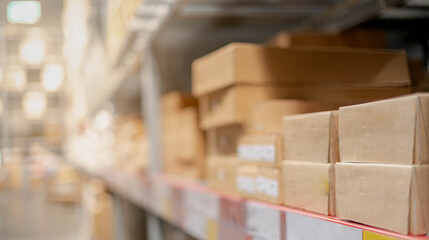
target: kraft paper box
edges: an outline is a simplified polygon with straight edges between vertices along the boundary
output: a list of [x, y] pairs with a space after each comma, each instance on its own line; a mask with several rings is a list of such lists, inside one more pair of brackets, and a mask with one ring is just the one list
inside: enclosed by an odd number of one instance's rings
[[335, 167], [336, 208], [337, 216], [346, 219], [404, 234], [422, 235], [427, 233], [429, 228], [429, 165], [405, 165], [383, 164], [353, 163], [337, 163]]
[[237, 151], [237, 155], [239, 159], [242, 164], [251, 164], [260, 166], [271, 167], [279, 167], [282, 160], [282, 140], [280, 134], [272, 133], [261, 133], [257, 134], [245, 134], [240, 137], [238, 143]]
[[174, 111], [181, 109], [185, 107], [193, 106], [197, 106], [198, 102], [196, 98], [188, 94], [177, 91], [172, 91], [163, 95], [161, 100], [162, 110], [164, 114], [168, 114], [169, 112]]
[[376, 87], [407, 86], [411, 84], [409, 77], [406, 55], [404, 51], [393, 51], [381, 49], [335, 48], [317, 47], [283, 48], [266, 47], [261, 45], [246, 43], [233, 43], [224, 47], [194, 61], [192, 65], [192, 91], [195, 96], [201, 96], [220, 89], [236, 84], [263, 84], [282, 85], [333, 86], [331, 85], [342, 86]]
[[258, 174], [258, 167], [254, 166], [242, 165], [240, 165], [237, 169], [236, 188], [238, 193], [242, 196], [248, 198], [255, 198], [256, 190], [256, 178]]
[[236, 177], [238, 164], [238, 160], [233, 157], [220, 157], [210, 156], [206, 158], [208, 162], [207, 171], [207, 178], [209, 186], [215, 189], [220, 191], [224, 191], [230, 193], [236, 193]]
[[269, 133], [282, 133], [282, 117], [290, 115], [332, 110], [337, 110], [342, 104], [329, 104], [302, 100], [284, 99], [275, 99], [273, 100], [267, 100], [256, 105], [250, 109], [248, 116], [244, 119], [243, 128], [248, 133], [264, 132]]
[[277, 204], [281, 204], [283, 201], [283, 196], [281, 184], [282, 183], [281, 178], [280, 169], [278, 168], [263, 167], [259, 167], [256, 179], [256, 199]]
[[334, 191], [334, 164], [328, 163], [300, 162], [302, 161], [284, 161], [282, 164], [282, 172], [283, 198], [283, 204], [291, 207], [326, 215], [334, 215], [335, 198]]
[[199, 119], [198, 108], [191, 106], [189, 107], [181, 108], [163, 115], [162, 143], [163, 147], [163, 168], [164, 172], [193, 179], [200, 179], [204, 177], [205, 140], [205, 134], [198, 128]]
[[237, 124], [234, 124], [221, 127], [213, 128], [206, 131], [207, 146], [208, 154], [216, 156], [236, 156], [237, 152], [237, 148], [238, 140], [242, 132], [242, 126]]
[[266, 45], [276, 47], [285, 47], [283, 48], [302, 46], [315, 46], [338, 47], [351, 47], [374, 48], [386, 48], [386, 37], [384, 31], [370, 30], [359, 30], [357, 31], [348, 31], [341, 33], [332, 33], [328, 32], [324, 33], [304, 32], [291, 32], [285, 31], [281, 32], [268, 41]]
[[261, 102], [273, 99], [297, 99], [323, 103], [325, 105], [341, 106], [367, 102], [388, 98], [410, 93], [411, 88], [336, 88], [320, 87], [316, 88], [306, 87], [277, 87], [249, 85], [235, 85], [200, 97], [200, 127], [205, 130], [212, 128], [232, 124], [243, 124], [249, 116], [251, 109]]
[[329, 111], [325, 112], [321, 112], [287, 116], [283, 118], [283, 160], [316, 162], [325, 163], [333, 163], [339, 161], [338, 138], [338, 133], [337, 126], [338, 116], [337, 111]]
[[339, 113], [339, 126], [340, 154], [342, 162], [363, 162], [376, 163], [399, 164], [425, 164], [429, 163], [428, 139], [429, 133], [429, 93], [421, 93], [370, 103], [340, 108]]

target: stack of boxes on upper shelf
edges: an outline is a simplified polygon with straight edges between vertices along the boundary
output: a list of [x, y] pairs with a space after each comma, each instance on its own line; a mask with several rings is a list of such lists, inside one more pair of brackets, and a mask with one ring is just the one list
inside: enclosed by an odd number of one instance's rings
[[[247, 197], [255, 198], [275, 203], [284, 202], [280, 179], [280, 164], [282, 160], [282, 116], [320, 111], [335, 110], [340, 106], [366, 102], [408, 93], [410, 83], [406, 57], [404, 52], [370, 48], [385, 47], [385, 38], [383, 33], [376, 31], [358, 31], [339, 34], [282, 33], [265, 45], [242, 43], [231, 44], [194, 61], [192, 68], [193, 94], [200, 99], [200, 126], [207, 134], [207, 173], [209, 185], [222, 191], [237, 192]], [[304, 153], [302, 159], [285, 159], [296, 161], [306, 161], [308, 165], [317, 166], [316, 162], [328, 164], [330, 160], [305, 159]], [[300, 163], [295, 162], [298, 169]]]
[[326, 215], [333, 215], [403, 233], [424, 234], [429, 220], [429, 192], [426, 185], [429, 174], [429, 168], [421, 164], [429, 162], [428, 137], [429, 95], [415, 95], [372, 103], [368, 102], [410, 93], [410, 78], [405, 52], [369, 48], [385, 47], [383, 33], [371, 31], [360, 31], [338, 34], [326, 34], [282, 33], [265, 45], [238, 43], [229, 45], [194, 61], [192, 68], [193, 76], [193, 94], [199, 99], [200, 127], [206, 134], [207, 150], [206, 165], [208, 184], [221, 192], [238, 193], [247, 198], [252, 198], [293, 207]]

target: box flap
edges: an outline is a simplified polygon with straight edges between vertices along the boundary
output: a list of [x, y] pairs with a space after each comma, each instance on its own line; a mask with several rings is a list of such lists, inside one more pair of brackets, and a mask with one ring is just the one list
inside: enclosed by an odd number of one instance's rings
[[332, 163], [338, 162], [340, 160], [339, 153], [339, 147], [338, 128], [338, 111], [332, 111], [331, 114], [329, 130], [330, 131], [329, 136], [329, 162]]
[[409, 96], [396, 98], [364, 104], [344, 107], [341, 107], [339, 111], [339, 132], [340, 158], [342, 162], [365, 162], [378, 163], [401, 164], [413, 164], [414, 158], [414, 142], [416, 125], [417, 105], [417, 95], [411, 95]]
[[410, 226], [411, 226], [410, 231], [413, 234], [426, 234], [429, 229], [429, 169], [429, 165], [423, 165], [415, 167], [415, 175], [413, 179], [415, 182], [412, 189], [414, 198], [415, 205], [415, 213], [411, 215], [415, 220], [411, 221]]
[[410, 165], [367, 164], [361, 163], [337, 163], [335, 166], [335, 179], [336, 209], [338, 217], [397, 232], [404, 234], [408, 234], [409, 230], [409, 222], [411, 194], [411, 183], [414, 167]]

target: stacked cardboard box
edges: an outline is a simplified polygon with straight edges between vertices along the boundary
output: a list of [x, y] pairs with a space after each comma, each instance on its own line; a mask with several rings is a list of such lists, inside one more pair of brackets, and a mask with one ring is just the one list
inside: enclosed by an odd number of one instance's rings
[[428, 188], [429, 172], [429, 93], [412, 95], [370, 103], [340, 108], [339, 113], [339, 133], [341, 162], [335, 165], [336, 212], [339, 217], [405, 234], [423, 235], [429, 231], [429, 192]]
[[[330, 48], [309, 42], [305, 47], [295, 47], [291, 40], [289, 48], [275, 47], [243, 43], [231, 44], [194, 61], [192, 67], [193, 94], [200, 99], [200, 127], [207, 132], [209, 164], [209, 176], [214, 177], [225, 176], [225, 172], [229, 172], [233, 166], [237, 166], [236, 189], [232, 189], [228, 186], [230, 178], [225, 178], [224, 184], [219, 184], [220, 179], [209, 179], [209, 184], [221, 190], [236, 191], [247, 197], [252, 197], [276, 203], [282, 203], [280, 181], [281, 129], [272, 129], [272, 123], [277, 126], [281, 126], [281, 115], [277, 114], [275, 107], [267, 113], [252, 114], [252, 109], [262, 102], [273, 99], [291, 99], [323, 103], [323, 108], [313, 106], [311, 110], [302, 110], [298, 105], [286, 107], [287, 111], [284, 115], [301, 113], [336, 109], [340, 106], [371, 101], [410, 93], [410, 82], [406, 57], [402, 51], [349, 48]], [[274, 119], [278, 115], [278, 119], [266, 123], [266, 130], [247, 119], [263, 118]], [[223, 167], [228, 170], [218, 173]], [[293, 113], [295, 107], [300, 110]], [[326, 106], [337, 106], [332, 108]]]
[[185, 177], [195, 179], [203, 178], [205, 174], [204, 167], [205, 147], [204, 134], [199, 128], [198, 104], [197, 100], [191, 96], [178, 92], [171, 92], [164, 95], [162, 101], [162, 112], [163, 120], [162, 125], [163, 161], [163, 166], [164, 172], [171, 174]]
[[334, 215], [334, 177], [333, 173], [334, 165], [339, 159], [337, 125], [337, 111], [330, 111], [326, 112], [321, 112], [283, 117], [283, 154], [282, 173], [282, 179], [284, 196], [283, 203], [286, 205], [305, 210], [319, 213], [327, 215]]
[[[331, 104], [323, 104], [314, 102], [298, 100], [268, 100], [256, 105], [250, 111], [243, 124], [243, 133], [239, 139], [237, 150], [240, 163], [237, 173], [237, 191], [244, 196], [279, 204], [283, 202], [283, 191], [281, 177], [281, 162], [284, 158], [283, 154], [282, 137], [282, 116], [328, 110], [337, 109], [339, 105]], [[251, 187], [253, 182], [253, 189]]]

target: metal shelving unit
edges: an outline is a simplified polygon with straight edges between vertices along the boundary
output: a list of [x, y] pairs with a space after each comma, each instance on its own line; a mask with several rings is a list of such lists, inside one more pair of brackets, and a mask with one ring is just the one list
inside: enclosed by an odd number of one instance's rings
[[[407, 236], [339, 219], [306, 212], [281, 206], [246, 200], [237, 196], [224, 194], [214, 191], [201, 184], [176, 179], [160, 174], [162, 156], [160, 123], [162, 118], [159, 106], [162, 93], [172, 89], [190, 91], [190, 62], [197, 57], [201, 56], [231, 41], [244, 41], [261, 42], [276, 32], [284, 29], [322, 31], [340, 31], [354, 27], [374, 18], [378, 21], [407, 19], [417, 21], [429, 19], [429, 9], [424, 1], [368, 0], [355, 1], [343, 0], [273, 1], [247, 0], [146, 0], [136, 12], [136, 19], [129, 25], [130, 31], [112, 67], [108, 72], [108, 83], [101, 88], [91, 103], [89, 114], [95, 112], [105, 102], [111, 99], [124, 81], [133, 75], [137, 75], [141, 87], [142, 109], [151, 143], [149, 174], [142, 176], [132, 176], [109, 170], [93, 171], [82, 169], [87, 174], [101, 178], [108, 186], [112, 192], [151, 212], [148, 222], [149, 238], [155, 240], [162, 239], [157, 216], [177, 226], [198, 239], [226, 239], [221, 237], [225, 232], [238, 235], [235, 239], [244, 239], [248, 236], [263, 239], [285, 239], [285, 237], [311, 239], [390, 239], [385, 237], [404, 239], [429, 239], [424, 236]], [[186, 46], [186, 54], [191, 56], [183, 59], [183, 51], [171, 58], [162, 52], [162, 43], [174, 42], [182, 47]], [[166, 73], [165, 70], [177, 63], [177, 59], [182, 60], [180, 70], [173, 73]], [[188, 39], [178, 34], [181, 30], [193, 37], [188, 45], [183, 45]], [[209, 34], [205, 31], [207, 27], [214, 33]], [[230, 23], [234, 27], [225, 27], [225, 23]], [[269, 218], [270, 225], [263, 221]], [[260, 226], [275, 230], [260, 229]], [[200, 203], [203, 209], [197, 209]], [[225, 212], [233, 214], [224, 216]], [[260, 27], [256, 31], [253, 26]], [[312, 236], [316, 232], [321, 235]], [[171, 63], [165, 64], [166, 59]]]

